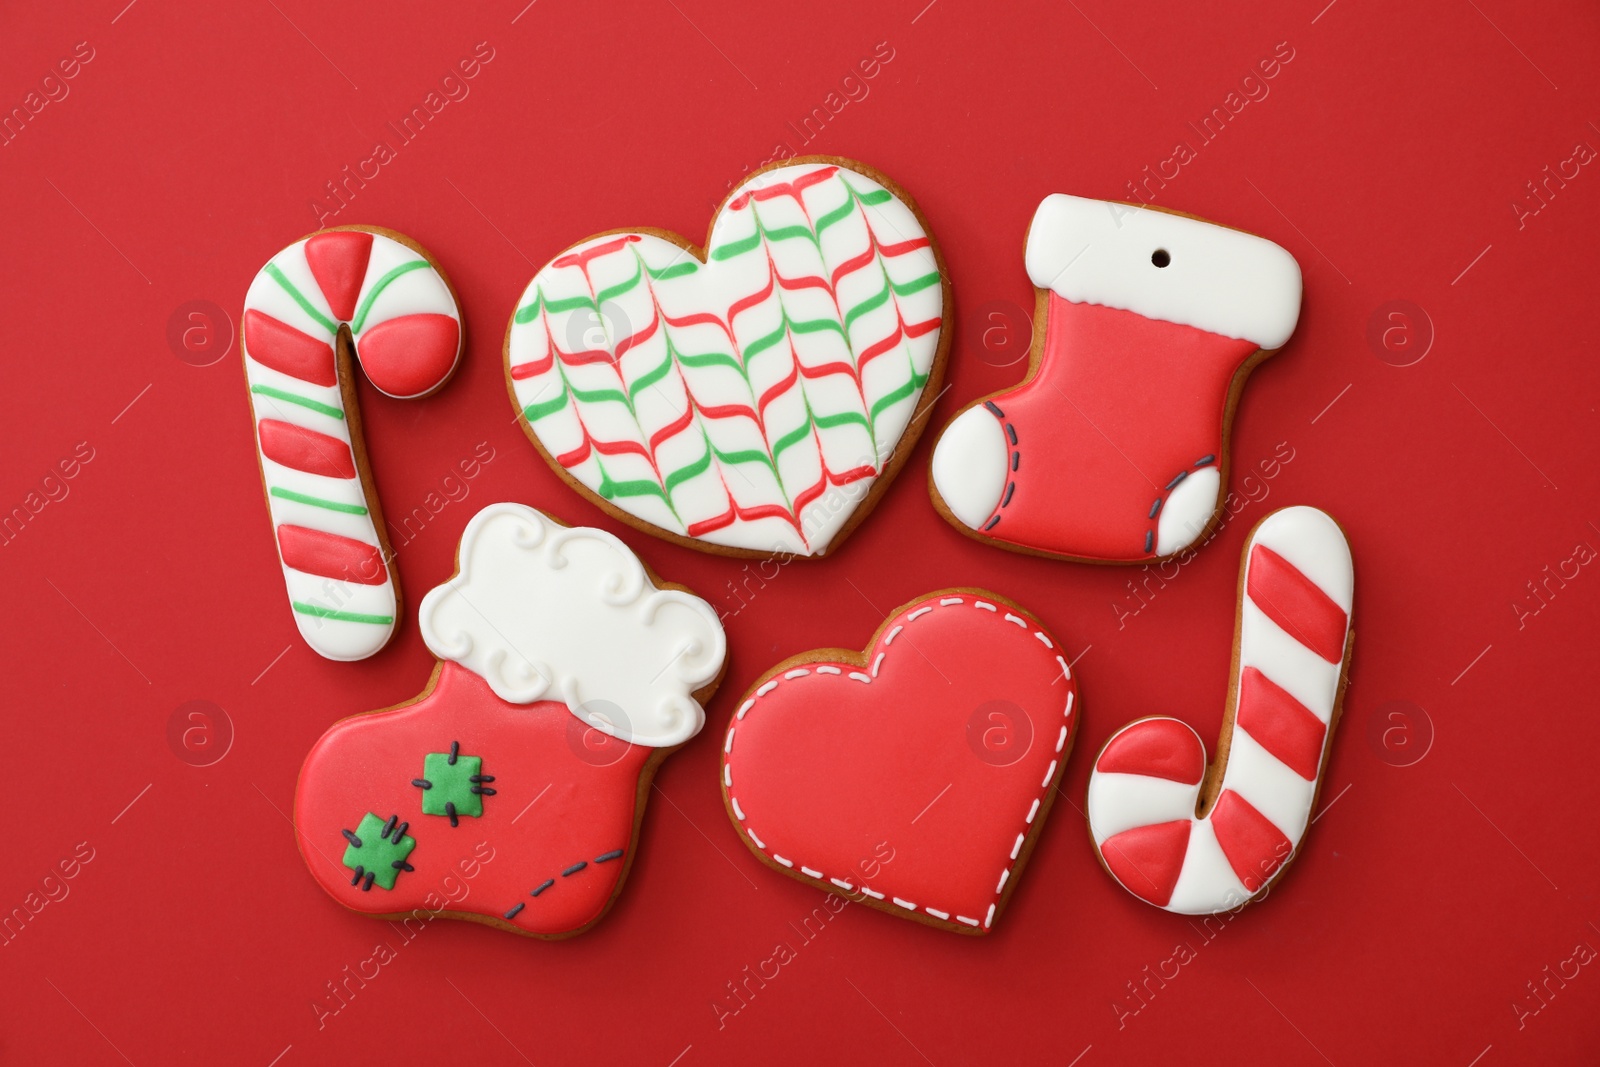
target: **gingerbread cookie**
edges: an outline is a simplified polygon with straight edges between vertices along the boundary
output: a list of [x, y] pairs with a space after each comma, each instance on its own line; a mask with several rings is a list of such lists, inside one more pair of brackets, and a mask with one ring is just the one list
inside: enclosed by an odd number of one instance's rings
[[1091, 835], [1103, 865], [1125, 889], [1155, 906], [1180, 914], [1206, 914], [1235, 909], [1267, 892], [1299, 849], [1321, 784], [1339, 713], [1353, 640], [1350, 623], [1354, 572], [1347, 540], [1333, 518], [1311, 507], [1290, 507], [1270, 514], [1252, 532], [1244, 548], [1234, 656], [1227, 709], [1215, 760], [1207, 770], [1204, 743], [1190, 726], [1173, 718], [1149, 718], [1133, 722], [1112, 735], [1097, 758], [1088, 788], [1087, 811]]
[[440, 388], [452, 375], [462, 352], [462, 314], [447, 279], [425, 251], [400, 234], [373, 227], [352, 226], [320, 231], [285, 248], [265, 265], [248, 290], [243, 318], [242, 345], [260, 469], [291, 607], [301, 635], [322, 657], [345, 661], [367, 658], [388, 643], [399, 614], [399, 589], [376, 495], [369, 476], [351, 365], [352, 352], [378, 391], [401, 400], [424, 396]]
[[1034, 216], [1026, 242], [1026, 268], [1038, 295], [1029, 373], [1020, 385], [973, 402], [943, 430], [931, 461], [930, 491], [940, 514], [970, 536], [1016, 551], [1091, 562], [1135, 563], [1170, 556], [1200, 541], [1220, 517], [1228, 471], [1228, 444], [1233, 413], [1248, 372], [1287, 341], [1297, 321], [1301, 298], [1301, 272], [1288, 251], [1262, 238], [1176, 212], [1056, 194], [1045, 198]]
[[[458, 574], [425, 596], [418, 613], [424, 641], [441, 661], [423, 694], [397, 707], [348, 718], [333, 726], [313, 747], [299, 777], [295, 819], [303, 856], [317, 882], [339, 902], [356, 911], [386, 917], [445, 914], [547, 939], [579, 933], [603, 917], [629, 872], [652, 776], [664, 757], [698, 733], [705, 719], [701, 705], [719, 682], [727, 646], [713, 608], [684, 588], [656, 580], [625, 544], [602, 530], [565, 527], [530, 507], [501, 502], [483, 509], [467, 524], [458, 553]], [[442, 887], [467, 863], [474, 871], [469, 895], [446, 899]]]
[[899, 608], [885, 621], [864, 652], [823, 648], [785, 660], [759, 678], [740, 704], [725, 734], [722, 785], [726, 807], [741, 837], [760, 861], [789, 876], [902, 917], [966, 934], [987, 934], [1010, 898], [1054, 799], [1078, 722], [1076, 687], [1065, 650], [1028, 612], [1000, 596], [978, 589], [951, 589], [930, 594]]
[[757, 171], [732, 191], [715, 216], [705, 252], [678, 235], [658, 230], [610, 231], [568, 248], [534, 275], [509, 325], [505, 349], [508, 386], [527, 435], [561, 477], [616, 518], [689, 547], [740, 555], [822, 556], [840, 543], [879, 499], [924, 427], [923, 397], [937, 392], [949, 340], [949, 285], [937, 247], [909, 196], [884, 175], [851, 160], [807, 156]]

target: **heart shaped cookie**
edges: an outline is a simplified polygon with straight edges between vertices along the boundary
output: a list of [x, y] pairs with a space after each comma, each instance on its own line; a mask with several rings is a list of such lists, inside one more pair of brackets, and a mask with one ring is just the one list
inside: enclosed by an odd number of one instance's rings
[[925, 422], [924, 395], [936, 394], [948, 345], [950, 302], [943, 261], [912, 200], [886, 177], [853, 161], [811, 156], [756, 172], [733, 190], [714, 218], [705, 252], [675, 234], [652, 230], [607, 232], [568, 248], [537, 272], [519, 301], [504, 345], [508, 385], [525, 432], [563, 479], [617, 518], [689, 547], [747, 555], [822, 556], [838, 544], [871, 509], [907, 456]]
[[986, 934], [1004, 908], [1052, 804], [1077, 726], [1076, 689], [1065, 650], [1023, 608], [983, 590], [945, 590], [904, 605], [888, 618], [864, 652], [824, 648], [784, 661], [756, 682], [737, 710], [725, 736], [723, 798], [737, 831], [760, 860], [790, 876], [900, 916], [967, 934]]
[[472, 518], [461, 540], [458, 574], [428, 594], [418, 612], [419, 629], [440, 663], [426, 690], [411, 702], [335, 723], [307, 755], [296, 792], [295, 823], [303, 857], [318, 883], [342, 905], [364, 913], [424, 924], [437, 916], [470, 919], [537, 937], [561, 937], [582, 931], [602, 917], [627, 877], [652, 776], [663, 759], [700, 730], [704, 719], [700, 704], [717, 686], [726, 652], [723, 631], [711, 607], [682, 588], [656, 580], [623, 543], [601, 530], [564, 527], [531, 507], [501, 502]]

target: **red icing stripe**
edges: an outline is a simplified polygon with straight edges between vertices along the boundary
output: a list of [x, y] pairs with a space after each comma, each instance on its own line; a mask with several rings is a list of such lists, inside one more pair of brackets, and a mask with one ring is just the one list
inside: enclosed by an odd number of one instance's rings
[[1209, 816], [1219, 844], [1236, 876], [1249, 892], [1256, 893], [1289, 857], [1293, 847], [1285, 836], [1274, 824], [1233, 790], [1224, 790]]
[[587, 264], [595, 259], [621, 249], [630, 243], [641, 241], [640, 235], [628, 234], [590, 248], [559, 257], [553, 261], [552, 266], [560, 268], [575, 267], [586, 268]]
[[736, 198], [728, 204], [728, 210], [735, 211], [741, 210], [752, 200], [763, 201], [782, 196], [789, 196], [800, 202], [799, 193], [811, 186], [831, 178], [839, 169], [834, 166], [828, 166], [802, 176], [790, 182], [779, 183], [751, 190]]
[[622, 358], [629, 350], [646, 341], [652, 336], [660, 326], [661, 317], [658, 309], [648, 326], [642, 330], [618, 342], [615, 347], [615, 360], [620, 362]]
[[388, 395], [404, 398], [417, 396], [437, 388], [449, 375], [456, 363], [460, 346], [460, 324], [448, 314], [419, 313], [393, 318], [365, 329], [355, 345], [363, 368], [374, 385]]
[[769, 404], [789, 390], [797, 381], [801, 369], [797, 363], [792, 366], [789, 376], [776, 383], [763, 392], [758, 401], [758, 406], [760, 413], [764, 418], [765, 411]]
[[730, 306], [726, 319], [730, 327], [734, 324], [738, 316], [744, 311], [759, 305], [769, 298], [774, 290], [776, 273], [772, 266], [769, 255], [768, 265], [769, 269], [769, 275], [766, 285], [762, 290], [739, 299]]
[[304, 250], [308, 265], [336, 319], [346, 323], [353, 319], [368, 263], [373, 240], [372, 233], [357, 231], [338, 231], [315, 235], [307, 240]]
[[379, 548], [361, 541], [322, 531], [294, 525], [285, 524], [278, 527], [278, 540], [283, 563], [292, 569], [320, 576], [367, 585], [380, 585], [387, 582], [388, 576]]
[[1101, 844], [1101, 854], [1107, 866], [1118, 880], [1135, 895], [1159, 907], [1165, 907], [1169, 902], [1183, 866], [1191, 830], [1191, 821], [1186, 819], [1134, 828], [1112, 836]]
[[1094, 766], [1097, 772], [1143, 775], [1194, 785], [1198, 785], [1205, 773], [1205, 753], [1192, 731], [1181, 722], [1171, 719], [1153, 719], [1133, 724], [1114, 737], [1105, 747]]
[[822, 476], [815, 484], [809, 487], [796, 496], [793, 505], [794, 514], [799, 515], [811, 502], [820, 497], [830, 483], [835, 486], [847, 485], [859, 480], [874, 476], [877, 472], [873, 466], [865, 465], [846, 471], [841, 474], [834, 474], [824, 465]]
[[874, 243], [870, 245], [860, 254], [838, 265], [832, 275], [832, 281], [836, 286], [841, 278], [863, 268], [873, 262], [877, 254], [877, 247]]
[[918, 249], [931, 246], [931, 241], [926, 237], [919, 237], [896, 243], [878, 246], [883, 255], [890, 258], [905, 254]]
[[673, 422], [657, 430], [649, 439], [649, 446], [652, 454], [658, 448], [662, 442], [687, 428], [691, 423], [693, 416], [693, 405], [691, 404], [680, 417]]
[[356, 469], [349, 446], [340, 439], [278, 420], [264, 419], [259, 423], [258, 434], [262, 454], [274, 462], [304, 472], [323, 476], [348, 479], [356, 477]]
[[1316, 779], [1326, 734], [1325, 725], [1296, 699], [1254, 667], [1248, 667], [1241, 673], [1235, 723], [1271, 754], [1309, 782]]
[[246, 349], [251, 359], [271, 369], [316, 386], [331, 387], [338, 383], [333, 347], [257, 310], [247, 308], [244, 318], [244, 335]]
[[759, 505], [748, 509], [739, 507], [730, 497], [728, 510], [718, 516], [688, 525], [687, 532], [690, 537], [696, 537], [727, 527], [737, 520], [751, 521], [762, 518], [780, 518], [793, 527], [804, 543], [804, 535], [796, 519], [780, 505], [772, 504]]
[[1328, 662], [1338, 663], [1342, 660], [1346, 636], [1347, 616], [1343, 609], [1305, 575], [1281, 556], [1266, 546], [1257, 544], [1251, 551], [1246, 594], [1271, 620]]
[[552, 369], [555, 356], [553, 350], [542, 359], [512, 366], [511, 377], [515, 380], [523, 380], [543, 374]]

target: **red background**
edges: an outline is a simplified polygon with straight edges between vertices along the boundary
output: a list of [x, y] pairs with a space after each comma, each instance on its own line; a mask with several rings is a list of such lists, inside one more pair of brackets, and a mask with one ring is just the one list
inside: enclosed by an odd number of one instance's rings
[[[82, 841], [94, 856], [0, 952], [4, 1060], [91, 1063], [573, 1062], [1137, 1063], [1157, 1058], [1469, 1064], [1591, 1062], [1600, 1041], [1600, 975], [1591, 964], [1536, 1001], [1526, 987], [1600, 939], [1593, 665], [1600, 593], [1592, 563], [1537, 602], [1524, 584], [1599, 545], [1594, 286], [1600, 176], [1587, 167], [1521, 222], [1511, 204], [1582, 140], [1598, 147], [1594, 8], [1476, 0], [1396, 7], [1360, 0], [1137, 8], [1091, 0], [1018, 11], [962, 0], [745, 6], [699, 0], [347, 6], [280, 0], [227, 6], [97, 2], [14, 6], [0, 20], [0, 106], [13, 108], [82, 40], [95, 56], [0, 154], [0, 345], [7, 369], [0, 507], [20, 506], [82, 441], [94, 456], [0, 551], [9, 692], [0, 912], [20, 906]], [[433, 923], [319, 1029], [314, 1000], [394, 931], [338, 908], [308, 877], [286, 818], [302, 756], [332, 720], [414, 695], [433, 666], [413, 623], [419, 596], [449, 574], [458, 533], [478, 506], [508, 498], [617, 530], [559, 483], [514, 425], [499, 362], [504, 325], [535, 266], [573, 240], [614, 226], [662, 226], [699, 238], [729, 181], [788, 145], [870, 161], [913, 192], [942, 243], [954, 281], [957, 339], [934, 422], [1021, 373], [980, 343], [986, 303], [1032, 304], [1020, 257], [1026, 220], [1046, 192], [1117, 198], [1285, 40], [1295, 57], [1155, 201], [1270, 236], [1303, 264], [1307, 297], [1296, 338], [1252, 378], [1235, 422], [1235, 481], [1284, 441], [1295, 455], [1193, 563], [1131, 616], [1130, 572], [1021, 558], [970, 542], [936, 517], [925, 491], [931, 432], [875, 513], [832, 560], [791, 565], [743, 606], [726, 588], [744, 565], [626, 534], [648, 563], [729, 611], [731, 668], [703, 735], [663, 767], [631, 881], [608, 921], [580, 939], [548, 945], [465, 923]], [[717, 736], [746, 683], [779, 658], [819, 645], [861, 645], [891, 606], [949, 583], [979, 585], [1019, 598], [1080, 656], [1083, 725], [1058, 804], [1011, 908], [989, 939], [963, 939], [851, 907], [806, 945], [791, 930], [820, 894], [762, 868], [729, 830], [717, 792]], [[457, 283], [468, 322], [468, 358], [445, 392], [419, 403], [361, 394], [377, 482], [390, 515], [416, 508], [481, 441], [495, 459], [398, 554], [409, 618], [386, 651], [355, 666], [322, 661], [297, 638], [273, 558], [236, 347], [208, 367], [178, 359], [167, 322], [185, 301], [210, 300], [236, 319], [247, 283], [272, 252], [317, 226], [309, 203], [482, 40], [495, 58], [331, 223], [396, 227], [429, 247]], [[1176, 713], [1214, 737], [1226, 682], [1238, 551], [1253, 521], [1292, 502], [1323, 506], [1348, 528], [1357, 562], [1356, 659], [1317, 823], [1285, 881], [1213, 938], [1126, 895], [1097, 866], [1079, 813], [1092, 754], [1115, 727], [1144, 713]], [[234, 735], [222, 760], [196, 768], [167, 734], [175, 708], [197, 698], [221, 707]], [[881, 42], [894, 57], [808, 146], [789, 130]], [[1420, 304], [1409, 334], [1426, 358], [1402, 368], [1367, 339], [1369, 319], [1396, 298]], [[798, 956], [720, 1027], [712, 1004], [782, 939]], [[1126, 988], [1183, 942], [1196, 956], [1140, 1007]]]

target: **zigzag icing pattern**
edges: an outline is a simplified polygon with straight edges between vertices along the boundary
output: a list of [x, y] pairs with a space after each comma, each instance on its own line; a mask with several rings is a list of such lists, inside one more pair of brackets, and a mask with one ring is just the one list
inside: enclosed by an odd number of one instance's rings
[[369, 379], [381, 392], [400, 398], [423, 395], [439, 387], [452, 374], [461, 354], [461, 314], [448, 284], [424, 255], [398, 240], [362, 227], [318, 232], [277, 253], [258, 274], [247, 292], [241, 337], [259, 460], [290, 603], [301, 635], [322, 657], [344, 661], [363, 659], [385, 646], [394, 629], [399, 597], [380, 534], [373, 521], [369, 491], [360, 478], [361, 443], [353, 436], [341, 386], [337, 347], [345, 330]]
[[1255, 529], [1246, 545], [1232, 705], [1221, 745], [1226, 760], [1214, 803], [1204, 819], [1195, 815], [1207, 772], [1204, 743], [1189, 725], [1173, 718], [1143, 718], [1113, 734], [1096, 760], [1089, 784], [1088, 816], [1095, 845], [1108, 870], [1129, 892], [1166, 911], [1197, 915], [1231, 910], [1265, 893], [1300, 847], [1323, 772], [1348, 655], [1354, 572], [1348, 545], [1336, 522], [1314, 507], [1293, 507], [1274, 512]]
[[605, 235], [576, 245], [540, 270], [524, 293], [509, 332], [507, 359], [514, 398], [527, 426], [557, 464], [599, 498], [662, 530], [722, 546], [809, 555], [822, 553], [871, 488], [910, 422], [938, 352], [943, 312], [942, 280], [931, 242], [910, 208], [872, 178], [831, 164], [808, 163], [764, 171], [736, 189], [714, 222], [706, 263], [673, 242], [646, 232]]

